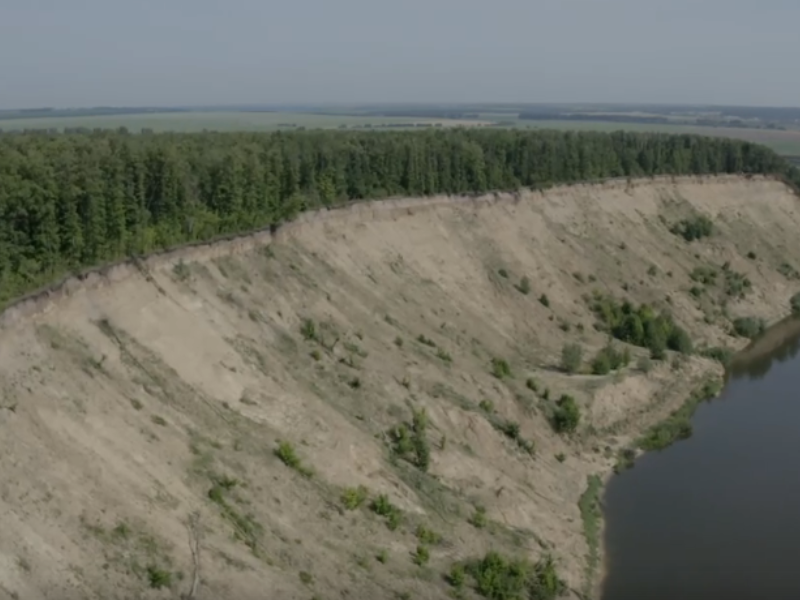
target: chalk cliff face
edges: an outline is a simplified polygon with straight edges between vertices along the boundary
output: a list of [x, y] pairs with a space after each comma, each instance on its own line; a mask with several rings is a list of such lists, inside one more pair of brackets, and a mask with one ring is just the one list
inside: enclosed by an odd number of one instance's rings
[[[452, 590], [443, 576], [456, 562], [482, 556], [490, 549], [534, 561], [549, 553], [572, 594], [591, 589], [599, 574], [578, 505], [589, 476], [610, 474], [620, 450], [682, 403], [695, 387], [723, 369], [712, 359], [672, 354], [647, 366], [648, 350], [630, 345], [630, 366], [606, 375], [591, 375], [587, 364], [608, 341], [591, 306], [592, 291], [669, 311], [697, 345], [741, 348], [745, 339], [729, 335], [734, 318], [751, 316], [773, 322], [788, 312], [790, 297], [800, 289], [800, 213], [796, 196], [773, 180], [729, 177], [612, 183], [488, 197], [388, 201], [305, 216], [276, 233], [187, 249], [76, 279], [6, 310], [0, 324], [0, 591], [19, 598], [343, 598], [447, 598]], [[576, 433], [556, 434], [550, 419], [561, 395], [573, 395], [582, 414]], [[712, 236], [689, 242], [669, 230], [674, 224], [701, 214], [712, 219]], [[570, 342], [584, 348], [584, 371], [573, 375], [561, 370], [562, 348]], [[382, 493], [396, 509], [376, 512], [369, 506]], [[473, 594], [468, 576], [463, 595]]]

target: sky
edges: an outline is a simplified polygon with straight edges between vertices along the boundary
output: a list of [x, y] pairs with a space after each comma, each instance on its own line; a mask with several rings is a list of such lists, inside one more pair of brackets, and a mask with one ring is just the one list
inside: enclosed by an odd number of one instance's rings
[[800, 79], [796, 75], [800, 58], [800, 4], [799, 0], [467, 0], [0, 0], [0, 108], [306, 103], [449, 102], [614, 102], [800, 106]]

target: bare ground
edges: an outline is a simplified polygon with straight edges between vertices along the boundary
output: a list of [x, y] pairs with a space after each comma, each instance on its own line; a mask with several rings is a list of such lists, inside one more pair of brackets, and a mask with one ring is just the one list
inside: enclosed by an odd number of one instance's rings
[[[580, 342], [589, 358], [607, 342], [584, 298], [594, 290], [671, 310], [697, 343], [741, 348], [745, 341], [728, 335], [732, 317], [753, 315], [773, 322], [785, 315], [800, 282], [789, 268], [800, 254], [798, 199], [778, 181], [729, 177], [612, 183], [479, 198], [437, 198], [370, 203], [306, 216], [278, 232], [175, 252], [96, 273], [11, 307], [0, 318], [0, 598], [175, 598], [195, 590], [194, 598], [446, 598], [451, 591], [443, 576], [455, 561], [480, 555], [490, 548], [533, 560], [550, 552], [572, 593], [595, 592], [600, 569], [587, 569], [588, 548], [578, 505], [589, 475], [609, 476], [619, 450], [682, 403], [699, 383], [722, 372], [719, 363], [700, 357], [660, 362], [647, 372], [635, 365], [646, 350], [634, 348], [632, 366], [611, 376], [567, 375], [558, 368], [563, 344]], [[390, 455], [386, 431], [426, 409], [431, 463], [427, 473]], [[695, 298], [689, 273], [696, 267], [725, 264], [752, 280], [752, 290], [740, 301], [710, 289]], [[403, 513], [394, 531], [365, 504], [350, 512], [341, 501], [343, 487], [368, 487], [370, 499], [383, 492]], [[547, 419], [554, 398], [574, 394], [584, 413], [574, 436], [556, 436]], [[713, 217], [715, 235], [690, 244], [670, 233], [667, 226], [698, 211]], [[424, 566], [413, 564], [419, 524], [442, 535]], [[492, 424], [518, 422], [522, 441], [536, 444], [531, 454]], [[281, 441], [289, 442], [303, 464], [290, 469], [274, 453]], [[507, 360], [512, 376], [494, 377], [492, 359]], [[471, 524], [476, 505], [486, 507], [486, 527]], [[530, 293], [518, 291], [522, 277], [530, 278]], [[534, 377], [538, 392], [525, 385]]]

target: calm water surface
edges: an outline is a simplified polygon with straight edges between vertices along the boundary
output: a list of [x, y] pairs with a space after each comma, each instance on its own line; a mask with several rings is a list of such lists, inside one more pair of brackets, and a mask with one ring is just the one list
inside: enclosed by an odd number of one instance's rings
[[693, 418], [694, 436], [661, 452], [648, 454], [638, 460], [634, 468], [612, 479], [605, 496], [606, 542], [609, 569], [602, 600], [673, 600], [701, 598], [715, 600], [800, 600], [800, 356], [800, 334], [793, 334], [776, 346], [733, 367], [722, 397], [701, 406]]

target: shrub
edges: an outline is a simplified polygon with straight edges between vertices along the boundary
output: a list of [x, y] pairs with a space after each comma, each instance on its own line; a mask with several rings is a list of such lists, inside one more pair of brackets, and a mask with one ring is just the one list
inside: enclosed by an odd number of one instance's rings
[[800, 315], [800, 293], [796, 293], [798, 294], [793, 295], [790, 301], [791, 310], [794, 315]]
[[301, 326], [301, 334], [304, 339], [308, 341], [312, 341], [317, 339], [317, 335], [316, 326], [313, 320], [305, 318]]
[[463, 566], [464, 565], [456, 564], [451, 567], [450, 573], [447, 578], [448, 583], [455, 588], [460, 589], [464, 586], [466, 579], [466, 572]]
[[715, 360], [716, 360], [724, 365], [728, 365], [733, 356], [733, 351], [727, 348], [719, 347], [712, 347], [710, 348], [705, 348], [700, 352], [701, 356]]
[[579, 344], [573, 343], [566, 343], [562, 349], [561, 366], [564, 371], [573, 374], [579, 372], [583, 359], [583, 348]]
[[368, 491], [366, 487], [362, 485], [355, 488], [346, 488], [343, 492], [341, 498], [343, 505], [349, 510], [355, 510], [361, 506], [366, 500], [368, 496]]
[[441, 542], [441, 536], [437, 533], [429, 529], [423, 525], [419, 525], [416, 530], [415, 533], [416, 536], [421, 543], [427, 545], [435, 545]]
[[150, 587], [154, 589], [160, 589], [166, 587], [170, 587], [171, 583], [171, 572], [163, 570], [154, 565], [150, 565], [146, 567], [147, 577]]
[[526, 386], [527, 388], [535, 393], [538, 392], [538, 383], [536, 379], [532, 377], [528, 377], [526, 381]]
[[656, 358], [662, 358], [666, 348], [686, 353], [692, 352], [692, 344], [687, 332], [675, 323], [670, 314], [658, 313], [646, 303], [636, 307], [628, 301], [620, 302], [611, 297], [596, 292], [592, 301], [592, 309], [600, 322], [602, 329], [607, 331], [618, 340], [638, 346], [649, 348]]
[[427, 415], [424, 409], [412, 412], [412, 423], [410, 429], [406, 424], [402, 424], [391, 430], [389, 434], [393, 445], [392, 450], [396, 455], [409, 461], [423, 471], [427, 471], [430, 463], [430, 447], [426, 436], [427, 422]]
[[505, 377], [510, 377], [512, 372], [508, 363], [505, 359], [497, 358], [493, 358], [491, 362], [491, 371], [494, 376], [499, 379], [503, 379]]
[[498, 270], [498, 274], [502, 277], [507, 279], [509, 276], [508, 272], [505, 268], [501, 268]]
[[386, 519], [387, 527], [391, 530], [395, 530], [399, 525], [402, 513], [399, 508], [393, 505], [385, 494], [381, 494], [376, 498], [374, 499], [370, 505], [370, 509], [376, 514], [385, 518]]
[[553, 427], [557, 433], [571, 433], [576, 430], [580, 420], [580, 409], [572, 396], [567, 395], [563, 395], [558, 401], [552, 419]]
[[529, 294], [531, 290], [530, 279], [526, 276], [520, 280], [520, 283], [515, 287], [519, 292], [525, 295]]
[[430, 347], [436, 347], [436, 344], [432, 339], [428, 338], [422, 334], [421, 334], [417, 337], [417, 341], [422, 344], [426, 345]]
[[413, 561], [416, 565], [421, 567], [428, 563], [430, 558], [430, 554], [429, 550], [426, 546], [419, 544], [416, 549], [412, 556]]
[[287, 466], [293, 469], [305, 477], [311, 477], [313, 473], [311, 470], [303, 465], [301, 460], [297, 455], [295, 450], [291, 443], [282, 440], [275, 451], [276, 456]]
[[476, 592], [486, 598], [493, 600], [552, 600], [566, 592], [566, 585], [557, 575], [552, 559], [548, 556], [533, 564], [525, 559], [510, 559], [494, 551], [489, 551], [482, 559], [473, 561], [467, 565], [466, 572], [474, 579]]
[[628, 365], [630, 361], [630, 352], [626, 347], [621, 351], [610, 344], [600, 350], [592, 362], [592, 373], [599, 375], [603, 375]]
[[544, 306], [546, 307], [550, 307], [550, 302], [548, 297], [546, 294], [542, 294], [539, 298], [539, 302]]
[[766, 325], [763, 319], [752, 317], [741, 317], [733, 320], [733, 330], [736, 335], [753, 339], [763, 333], [766, 327]]
[[481, 506], [476, 506], [473, 515], [469, 518], [469, 523], [475, 527], [480, 529], [486, 527], [488, 520], [485, 507]]
[[688, 242], [708, 237], [713, 233], [713, 224], [710, 218], [704, 215], [699, 215], [689, 219], [681, 220], [670, 228], [671, 233], [681, 236]]

